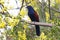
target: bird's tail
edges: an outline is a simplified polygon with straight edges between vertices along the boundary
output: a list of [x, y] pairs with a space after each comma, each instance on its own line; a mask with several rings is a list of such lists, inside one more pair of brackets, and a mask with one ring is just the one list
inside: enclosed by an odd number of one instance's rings
[[36, 35], [39, 36], [40, 36], [40, 29], [39, 25], [35, 25], [36, 31]]

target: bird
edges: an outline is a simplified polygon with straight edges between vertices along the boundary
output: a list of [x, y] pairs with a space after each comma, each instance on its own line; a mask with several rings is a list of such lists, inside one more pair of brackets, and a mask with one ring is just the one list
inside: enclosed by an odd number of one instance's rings
[[[39, 22], [39, 17], [37, 13], [32, 6], [28, 6], [26, 7], [28, 11], [28, 16], [31, 20], [31, 21], [35, 22]], [[40, 36], [40, 29], [39, 25], [35, 25], [36, 33], [37, 36]]]

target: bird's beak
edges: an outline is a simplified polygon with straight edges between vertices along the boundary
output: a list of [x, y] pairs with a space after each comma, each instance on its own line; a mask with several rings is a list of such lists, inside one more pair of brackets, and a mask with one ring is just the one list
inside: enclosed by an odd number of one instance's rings
[[26, 8], [28, 7], [26, 6], [25, 6]]
[[28, 7], [26, 6], [25, 6], [26, 8]]

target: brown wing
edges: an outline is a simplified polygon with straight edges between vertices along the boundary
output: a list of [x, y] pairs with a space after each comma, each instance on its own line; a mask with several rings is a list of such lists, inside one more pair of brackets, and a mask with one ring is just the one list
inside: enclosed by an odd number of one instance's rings
[[39, 21], [39, 17], [36, 11], [34, 11], [34, 15], [36, 19], [36, 21], [40, 22]]

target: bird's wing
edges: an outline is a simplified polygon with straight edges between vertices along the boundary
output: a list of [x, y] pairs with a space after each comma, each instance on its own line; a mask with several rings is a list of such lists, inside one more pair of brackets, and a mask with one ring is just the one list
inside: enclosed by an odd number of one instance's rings
[[36, 11], [34, 11], [34, 15], [36, 19], [36, 21], [40, 22], [39, 21], [39, 17]]

